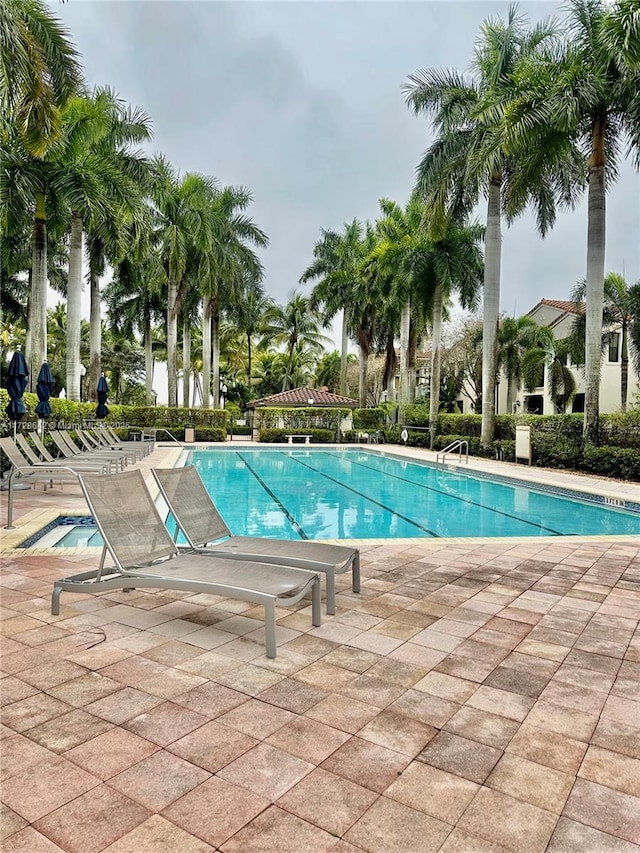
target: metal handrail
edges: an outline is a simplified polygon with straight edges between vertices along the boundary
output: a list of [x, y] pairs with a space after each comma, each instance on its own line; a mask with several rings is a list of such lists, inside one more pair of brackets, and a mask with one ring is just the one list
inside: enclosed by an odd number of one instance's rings
[[[160, 432], [166, 433], [170, 438], [170, 439], [176, 443], [181, 444], [181, 443], [168, 429], [161, 427], [153, 427], [151, 428], [146, 428], [146, 432], [153, 431], [156, 433], [155, 437], [157, 440], [157, 433]], [[144, 435], [145, 430], [143, 430]]]
[[436, 457], [436, 463], [442, 462], [444, 464], [446, 455], [457, 450], [459, 455], [459, 463], [462, 464], [462, 457], [463, 449], [464, 447], [465, 459], [465, 463], [468, 464], [468, 457], [469, 453], [467, 440], [456, 439], [439, 452]]

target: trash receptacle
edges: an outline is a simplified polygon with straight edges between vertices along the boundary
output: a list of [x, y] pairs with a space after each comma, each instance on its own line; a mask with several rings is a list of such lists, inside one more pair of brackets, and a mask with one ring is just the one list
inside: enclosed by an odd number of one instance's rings
[[195, 428], [191, 425], [185, 427], [184, 434], [184, 442], [191, 443], [195, 442]]

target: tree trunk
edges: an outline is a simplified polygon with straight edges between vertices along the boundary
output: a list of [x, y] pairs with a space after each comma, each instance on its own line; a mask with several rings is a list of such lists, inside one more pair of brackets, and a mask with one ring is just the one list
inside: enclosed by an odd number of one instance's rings
[[361, 346], [359, 364], [359, 404], [360, 408], [367, 408], [367, 389], [368, 367], [368, 355]]
[[212, 303], [211, 299], [205, 299], [203, 309], [202, 332], [202, 408], [206, 409], [210, 408], [211, 376], [211, 340], [212, 336], [211, 325], [211, 321]]
[[97, 402], [97, 387], [101, 374], [101, 335], [102, 331], [101, 320], [101, 300], [99, 276], [96, 272], [90, 271], [90, 350], [89, 391], [88, 398], [93, 402]]
[[588, 225], [587, 248], [585, 362], [585, 397], [584, 438], [587, 443], [598, 444], [599, 412], [599, 397], [604, 294], [605, 239], [606, 221], [606, 206], [604, 164], [604, 148], [605, 120], [596, 121], [593, 132], [592, 151], [589, 161], [588, 194]]
[[439, 409], [440, 393], [441, 355], [442, 323], [443, 307], [442, 288], [437, 284], [434, 294], [432, 336], [432, 356], [430, 386], [430, 408], [429, 413], [430, 447], [433, 448], [433, 440], [435, 436]]
[[145, 389], [146, 405], [150, 407], [154, 405], [153, 385], [153, 375], [154, 367], [152, 343], [152, 332], [150, 312], [145, 312], [144, 327], [144, 341], [145, 363]]
[[[393, 333], [388, 330], [385, 352], [385, 364], [383, 376], [383, 390], [387, 392], [387, 401], [391, 402], [393, 395], [393, 379], [395, 375], [396, 362], [395, 349], [395, 342]], [[390, 392], [391, 385], [391, 394]]]
[[189, 409], [190, 389], [191, 367], [191, 333], [189, 319], [183, 320], [183, 364], [182, 368], [183, 384], [183, 408]]
[[343, 312], [341, 336], [341, 355], [340, 378], [340, 394], [345, 397], [347, 393], [347, 374], [348, 352], [348, 343], [349, 339], [348, 335], [349, 327], [349, 323], [348, 310], [345, 308]]
[[169, 407], [177, 407], [178, 403], [177, 394], [177, 294], [177, 283], [173, 274], [170, 272], [168, 283], [167, 310], [167, 362], [168, 384], [168, 403]]
[[627, 405], [628, 385], [628, 366], [629, 362], [628, 349], [628, 330], [627, 323], [623, 320], [621, 332], [621, 412], [625, 414]]
[[251, 389], [252, 369], [252, 340], [250, 332], [247, 336], [247, 352], [248, 356], [247, 361], [247, 385], [249, 389]]
[[30, 371], [28, 389], [34, 393], [40, 368], [47, 356], [47, 231], [44, 193], [38, 192], [35, 199], [36, 205], [32, 249], [32, 281], [29, 317], [30, 336], [29, 347], [27, 354], [27, 364]]
[[409, 296], [404, 303], [401, 310], [400, 331], [400, 404], [407, 404], [410, 402], [409, 381], [409, 339], [411, 312], [411, 302]]
[[483, 344], [482, 383], [483, 387], [482, 410], [481, 443], [484, 448], [492, 444], [495, 428], [495, 396], [497, 361], [497, 346], [499, 315], [501, 251], [501, 191], [502, 175], [495, 175], [490, 178], [488, 193], [487, 224], [486, 228], [485, 247], [483, 314]]
[[212, 361], [212, 382], [213, 408], [216, 409], [220, 408], [220, 320], [219, 307], [216, 299], [212, 304], [211, 339]]
[[80, 401], [80, 340], [81, 318], [82, 270], [83, 231], [82, 219], [78, 211], [72, 211], [69, 256], [67, 298], [66, 341], [66, 395], [68, 400], [76, 402]]

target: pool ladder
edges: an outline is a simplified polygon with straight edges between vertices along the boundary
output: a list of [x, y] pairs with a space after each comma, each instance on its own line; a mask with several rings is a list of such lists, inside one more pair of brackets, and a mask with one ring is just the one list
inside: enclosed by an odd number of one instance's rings
[[468, 447], [468, 441], [459, 439], [456, 439], [439, 452], [436, 457], [436, 463], [442, 462], [444, 465], [446, 454], [458, 451], [459, 463], [462, 463], [462, 455], [464, 451], [464, 460], [467, 465], [469, 452]]

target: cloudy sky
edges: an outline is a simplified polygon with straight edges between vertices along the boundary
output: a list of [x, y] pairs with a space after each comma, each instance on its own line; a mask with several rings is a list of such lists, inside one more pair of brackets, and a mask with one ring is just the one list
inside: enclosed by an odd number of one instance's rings
[[[164, 153], [181, 171], [196, 171], [216, 176], [222, 183], [247, 185], [255, 197], [250, 213], [271, 239], [263, 258], [266, 290], [282, 303], [297, 285], [323, 227], [338, 229], [354, 217], [376, 219], [379, 199], [386, 196], [404, 204], [412, 188], [416, 163], [432, 139], [427, 119], [413, 116], [404, 104], [400, 87], [409, 74], [422, 67], [446, 67], [467, 71], [481, 22], [489, 15], [506, 16], [507, 3], [469, 2], [228, 2], [156, 2], [77, 0], [51, 8], [65, 23], [82, 56], [89, 84], [110, 84], [125, 100], [146, 110], [153, 119], [154, 139], [151, 150]], [[525, 313], [541, 298], [566, 299], [574, 283], [586, 275], [586, 204], [560, 215], [553, 233], [543, 241], [536, 235], [533, 217], [527, 213], [503, 233], [502, 310], [515, 316]], [[628, 282], [640, 279], [640, 182], [628, 162], [608, 198], [606, 270], [624, 271]], [[561, 13], [559, 3], [522, 3], [519, 8], [532, 22]]]

